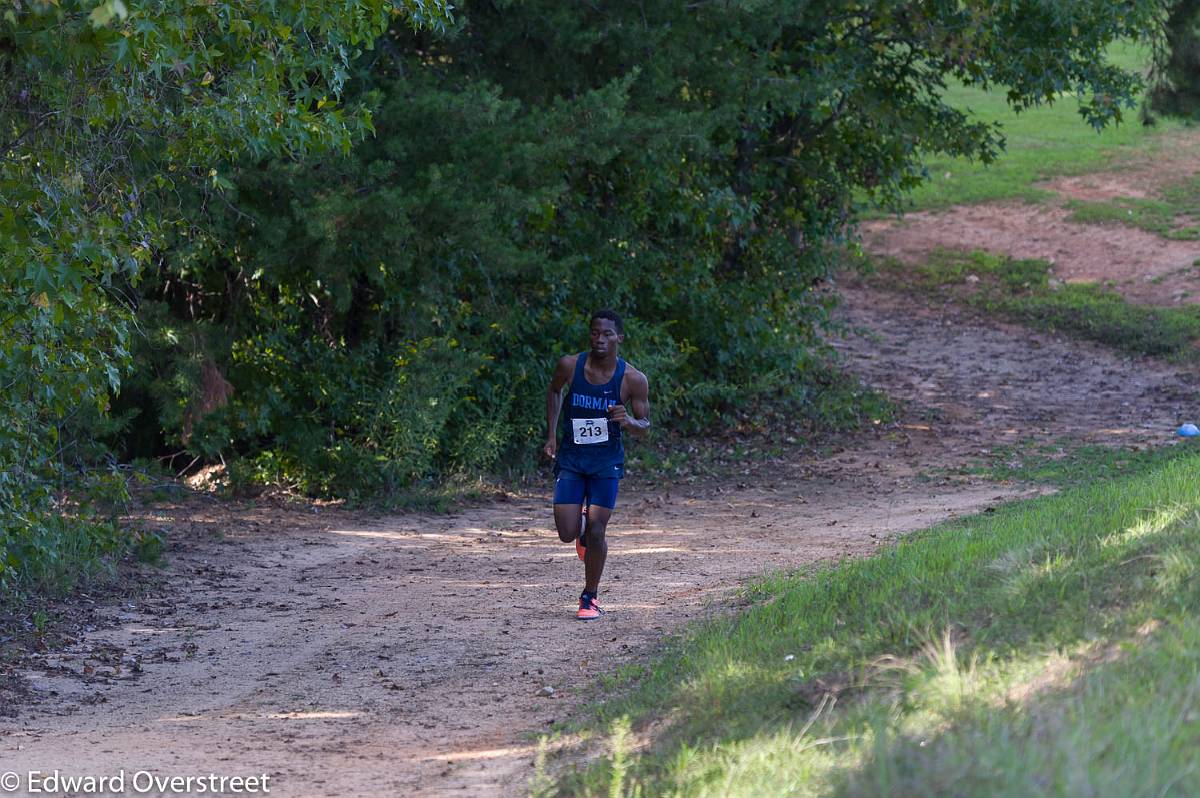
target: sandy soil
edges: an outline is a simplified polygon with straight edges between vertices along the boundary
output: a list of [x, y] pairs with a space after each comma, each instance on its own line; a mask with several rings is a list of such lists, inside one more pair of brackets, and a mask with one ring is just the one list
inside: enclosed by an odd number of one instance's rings
[[1113, 170], [1080, 175], [1066, 176], [1045, 182], [1040, 186], [1067, 198], [1089, 201], [1101, 201], [1127, 198], [1140, 199], [1156, 197], [1162, 188], [1200, 172], [1200, 136], [1195, 131], [1185, 130], [1160, 136], [1154, 149], [1122, 162], [1113, 164]]
[[161, 587], [138, 600], [103, 606], [85, 632], [63, 651], [43, 655], [25, 671], [36, 699], [0, 722], [0, 768], [100, 775], [145, 769], [164, 775], [271, 775], [272, 795], [507, 795], [518, 793], [532, 772], [535, 736], [558, 725], [594, 692], [595, 677], [647, 653], [684, 623], [722, 610], [739, 584], [764, 572], [868, 553], [894, 535], [1031, 491], [937, 476], [936, 466], [958, 464], [1005, 441], [1069, 437], [1115, 443], [1167, 443], [1196, 382], [1168, 368], [1011, 327], [986, 325], [952, 309], [915, 307], [911, 301], [850, 286], [844, 319], [873, 333], [851, 336], [840, 346], [852, 371], [907, 403], [900, 422], [851, 439], [824, 458], [799, 454], [784, 461], [750, 463], [728, 482], [672, 486], [643, 473], [628, 480], [610, 532], [611, 554], [601, 597], [609, 614], [594, 624], [576, 623], [572, 616], [583, 568], [550, 529], [549, 492], [511, 497], [448, 516], [409, 514], [373, 518], [341, 511], [201, 502], [157, 509], [146, 519], [167, 533], [169, 558]]
[[1083, 224], [1067, 221], [1072, 213], [1065, 205], [1067, 200], [1106, 201], [1125, 198], [1140, 199], [1157, 197], [1164, 188], [1200, 173], [1200, 135], [1190, 132], [1164, 137], [1155, 153], [1124, 164], [1116, 171], [1058, 178], [1041, 186], [1058, 195], [1058, 199], [1041, 203], [995, 202], [911, 214], [901, 219], [877, 220], [863, 225], [863, 242], [869, 252], [896, 257], [907, 263], [921, 262], [935, 249], [985, 250], [1023, 258], [1044, 259], [1052, 264], [1055, 277], [1066, 282], [1106, 283], [1135, 303], [1162, 306], [1200, 303], [1200, 242], [1165, 239], [1153, 233], [1118, 224]]
[[935, 249], [980, 250], [1007, 254], [1019, 259], [1036, 258], [1051, 262], [1053, 276], [1065, 282], [1111, 283], [1113, 288], [1134, 302], [1162, 306], [1200, 303], [1200, 269], [1194, 265], [1200, 257], [1200, 242], [1165, 239], [1152, 233], [1119, 225], [1080, 224], [1068, 221], [1071, 211], [1053, 204], [991, 203], [957, 207], [941, 211], [915, 213], [898, 221], [875, 221], [864, 225], [863, 236], [867, 251], [895, 257], [908, 264], [920, 263]]
[[908, 297], [852, 285], [843, 316], [848, 325], [868, 332], [836, 344], [856, 372], [868, 383], [885, 387], [888, 395], [907, 404], [909, 416], [923, 416], [928, 421], [900, 425], [906, 432], [924, 434], [917, 447], [923, 463], [961, 464], [973, 454], [1003, 444], [1034, 441], [1131, 447], [1161, 445], [1178, 424], [1193, 417], [1200, 378], [1189, 370], [1168, 367], [1148, 358], [1122, 356], [1102, 346], [1038, 332], [985, 317], [952, 304], [935, 307], [921, 305]]

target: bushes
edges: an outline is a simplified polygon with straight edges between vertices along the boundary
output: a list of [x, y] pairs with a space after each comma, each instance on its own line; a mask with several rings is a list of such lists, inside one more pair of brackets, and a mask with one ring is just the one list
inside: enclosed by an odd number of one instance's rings
[[[854, 216], [856, 192], [887, 203], [920, 180], [920, 153], [936, 151], [991, 158], [1000, 135], [942, 103], [943, 77], [1013, 86], [1012, 103], [1029, 105], [1070, 85], [1107, 94], [1083, 109], [1096, 124], [1117, 116], [1133, 82], [1097, 57], [1111, 37], [1137, 32], [1140, 16], [1097, 5], [1032, 19], [1021, 8], [951, 5], [920, 14], [899, 3], [864, 7], [835, 0], [813, 4], [567, 4], [536, 0], [525, 3], [471, 3], [443, 38], [394, 29], [354, 69], [359, 99], [375, 108], [374, 135], [343, 156], [242, 162], [222, 171], [232, 185], [222, 198], [180, 194], [188, 225], [176, 229], [159, 265], [140, 286], [151, 341], [170, 328], [180, 345], [140, 351], [128, 397], [158, 422], [166, 442], [212, 459], [243, 459], [239, 473], [328, 494], [389, 490], [450, 473], [529, 465], [542, 437], [544, 389], [555, 357], [584, 347], [586, 318], [596, 307], [612, 306], [629, 319], [626, 356], [649, 374], [655, 423], [688, 433], [710, 431], [764, 400], [829, 419], [846, 415], [818, 393], [823, 354], [817, 339], [829, 305], [819, 292]], [[182, 408], [197, 407], [196, 365], [212, 361], [234, 388], [228, 402], [184, 430]], [[955, 49], [964, 29], [972, 31], [970, 57]], [[1080, 47], [1063, 54], [1058, 43], [1069, 36]]]
[[[301, 154], [314, 147], [344, 145], [369, 124], [357, 106], [346, 113], [336, 102], [352, 51], [371, 42], [392, 21], [441, 26], [447, 8], [438, 2], [396, 3], [371, 0], [263, 4], [246, 0], [182, 4], [157, 0], [126, 4], [115, 0], [34, 0], [8, 4], [0, 21], [0, 278], [0, 589], [45, 580], [68, 559], [82, 564], [111, 548], [111, 526], [84, 516], [61, 517], [73, 508], [62, 497], [79, 456], [66, 448], [62, 432], [71, 427], [85, 439], [103, 434], [108, 402], [129, 362], [139, 272], [153, 267], [171, 231], [191, 222], [177, 211], [176, 190], [214, 199], [226, 181], [217, 170], [221, 160], [242, 152]], [[180, 428], [167, 412], [162, 418], [174, 429]]]

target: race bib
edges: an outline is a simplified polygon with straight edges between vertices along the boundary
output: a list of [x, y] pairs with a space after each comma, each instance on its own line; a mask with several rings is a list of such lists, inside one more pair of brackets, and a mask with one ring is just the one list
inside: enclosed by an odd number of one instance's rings
[[603, 443], [609, 440], [608, 418], [586, 419], [571, 419], [573, 425], [574, 443], [581, 445]]

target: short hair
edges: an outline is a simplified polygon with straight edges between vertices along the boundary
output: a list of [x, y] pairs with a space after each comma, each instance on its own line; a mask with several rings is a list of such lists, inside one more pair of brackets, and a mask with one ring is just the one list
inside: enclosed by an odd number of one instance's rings
[[603, 319], [612, 321], [618, 334], [624, 335], [623, 323], [621, 318], [615, 311], [608, 309], [602, 309], [594, 312], [589, 320], [589, 325], [597, 319]]

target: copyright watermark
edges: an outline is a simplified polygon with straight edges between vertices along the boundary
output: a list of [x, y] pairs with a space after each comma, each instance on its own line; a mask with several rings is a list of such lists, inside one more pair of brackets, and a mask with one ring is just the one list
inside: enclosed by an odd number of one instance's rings
[[79, 795], [115, 796], [230, 795], [270, 795], [270, 778], [268, 774], [227, 776], [213, 773], [185, 775], [162, 774], [147, 770], [129, 771], [122, 769], [113, 774], [99, 775], [80, 775], [66, 774], [58, 770], [47, 771], [33, 770], [23, 772], [9, 771], [0, 773], [0, 793], [14, 793], [22, 790], [29, 795], [60, 795], [65, 793]]

